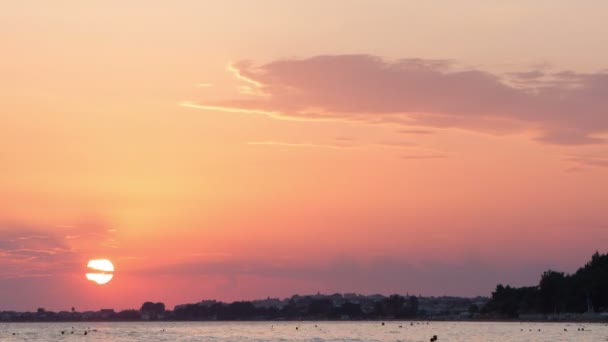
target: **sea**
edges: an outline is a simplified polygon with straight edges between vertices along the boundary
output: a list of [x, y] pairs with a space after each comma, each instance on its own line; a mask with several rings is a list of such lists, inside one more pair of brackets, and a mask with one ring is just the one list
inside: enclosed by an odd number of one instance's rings
[[270, 322], [141, 322], [31, 323], [0, 323], [0, 341], [191, 341], [275, 341], [279, 342], [300, 341], [328, 342], [338, 341], [427, 342], [436, 336], [436, 342], [453, 341], [481, 342], [496, 341], [513, 342], [608, 341], [608, 323], [528, 323], [506, 322], [420, 322], [398, 321], [375, 322]]

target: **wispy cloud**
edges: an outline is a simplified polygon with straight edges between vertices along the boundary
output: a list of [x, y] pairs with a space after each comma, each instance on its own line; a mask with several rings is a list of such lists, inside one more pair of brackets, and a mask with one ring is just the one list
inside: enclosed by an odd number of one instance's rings
[[255, 80], [255, 79], [245, 76], [241, 73], [241, 69], [245, 69], [252, 64], [246, 61], [241, 61], [238, 66], [235, 66], [232, 62], [228, 63], [227, 70], [233, 74], [238, 79], [244, 81], [244, 82], [257, 88], [262, 88], [263, 84], [260, 82]]
[[419, 129], [400, 129], [402, 130], [398, 130], [398, 133], [406, 134], [419, 135], [425, 135], [435, 133], [431, 130]]
[[238, 80], [242, 81], [246, 84], [238, 86], [239, 93], [246, 95], [251, 95], [255, 96], [264, 97], [269, 96], [269, 94], [265, 93], [263, 84], [253, 79], [243, 75], [239, 69], [246, 67], [251, 63], [245, 62], [240, 62], [240, 66], [236, 66], [232, 63], [228, 63], [227, 70], [235, 76]]
[[340, 139], [338, 144], [310, 142], [296, 142], [274, 141], [251, 141], [246, 143], [247, 145], [258, 146], [274, 146], [283, 147], [306, 148], [325, 148], [342, 150], [340, 149], [357, 149], [380, 148], [385, 149], [408, 150], [414, 150], [429, 151], [429, 149], [418, 147], [415, 143], [396, 141], [375, 142], [369, 143], [359, 143], [349, 139], [347, 140]]
[[263, 115], [273, 119], [289, 121], [326, 121], [328, 120], [309, 119], [289, 116], [277, 111], [264, 110], [256, 109], [250, 109], [239, 107], [220, 106], [214, 105], [203, 105], [194, 103], [192, 102], [186, 101], [181, 103], [180, 102], [180, 106], [188, 108], [200, 109], [204, 110], [224, 112], [231, 113], [235, 113], [254, 114]]
[[271, 146], [294, 147], [299, 147], [303, 148], [312, 147], [320, 148], [341, 149], [345, 149], [356, 148], [357, 146], [342, 145], [332, 144], [326, 144], [307, 142], [298, 142], [294, 143], [277, 141], [253, 141], [251, 142], [247, 142], [247, 145], [262, 146]]
[[429, 154], [430, 155], [402, 155], [401, 157], [402, 159], [411, 160], [415, 160], [434, 159], [440, 159], [447, 158], [447, 156], [445, 155], [441, 155], [437, 154], [433, 155]]
[[579, 171], [583, 167], [595, 167], [608, 168], [608, 157], [587, 156], [583, 155], [579, 155], [577, 156], [568, 156], [564, 158], [565, 160], [575, 164], [575, 167], [568, 169], [571, 171]]
[[569, 145], [602, 143], [606, 140], [597, 136], [608, 131], [608, 72], [580, 73], [571, 71], [551, 72], [542, 68], [503, 75], [472, 68], [455, 70], [454, 62], [417, 59], [406, 59], [391, 61], [368, 55], [327, 55], [303, 59], [281, 60], [258, 66], [248, 62], [234, 63], [229, 69], [241, 82], [265, 95], [199, 103], [186, 102], [184, 106], [201, 109], [265, 115], [273, 119], [306, 121], [315, 120], [340, 120], [366, 122], [386, 122], [423, 127], [454, 127], [490, 133], [503, 133], [529, 131], [539, 131], [537, 142]]
[[417, 146], [417, 144], [409, 142], [397, 141], [381, 141], [383, 142], [379, 142], [370, 144], [370, 146], [375, 146], [379, 147], [396, 149], [411, 148]]
[[48, 276], [51, 269], [53, 275], [71, 273], [80, 268], [81, 258], [82, 246], [88, 246], [96, 248], [118, 248], [118, 241], [112, 238], [112, 233], [102, 224], [94, 220], [90, 220], [78, 224], [62, 225], [49, 232], [48, 228], [4, 222], [0, 221], [0, 279], [27, 278]]
[[76, 255], [72, 249], [65, 242], [61, 237], [50, 234], [42, 234], [30, 228], [14, 225], [1, 224], [0, 228], [4, 228], [0, 232], [3, 238], [0, 242], [0, 278], [9, 278], [38, 277], [46, 275], [51, 268], [55, 273], [60, 273], [70, 268], [74, 264]]

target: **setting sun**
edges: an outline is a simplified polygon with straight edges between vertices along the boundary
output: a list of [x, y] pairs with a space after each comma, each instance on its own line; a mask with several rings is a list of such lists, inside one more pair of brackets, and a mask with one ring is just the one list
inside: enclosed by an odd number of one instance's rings
[[87, 267], [89, 271], [85, 274], [87, 279], [101, 285], [106, 284], [113, 279], [114, 267], [110, 260], [104, 259], [93, 259], [88, 262]]

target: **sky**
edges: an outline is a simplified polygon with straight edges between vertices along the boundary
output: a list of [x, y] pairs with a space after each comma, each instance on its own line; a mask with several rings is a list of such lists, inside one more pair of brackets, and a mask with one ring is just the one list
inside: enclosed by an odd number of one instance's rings
[[[314, 293], [355, 292], [360, 293], [489, 296], [497, 284], [536, 285], [543, 270], [574, 272], [596, 251], [607, 252], [608, 236], [608, 53], [607, 1], [518, 0], [402, 1], [381, 0], [239, 1], [26, 1], [0, 1], [0, 310], [139, 308], [144, 301], [163, 301], [168, 307], [208, 299], [231, 301]], [[87, 261], [104, 257], [115, 263], [114, 279], [104, 286], [86, 280]]]

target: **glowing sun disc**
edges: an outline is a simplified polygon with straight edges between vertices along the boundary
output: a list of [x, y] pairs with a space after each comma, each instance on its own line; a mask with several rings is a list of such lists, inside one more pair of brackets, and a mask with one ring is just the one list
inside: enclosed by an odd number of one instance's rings
[[108, 283], [113, 278], [114, 266], [109, 260], [105, 259], [93, 259], [88, 262], [87, 267], [89, 271], [85, 274], [87, 279], [101, 285]]

